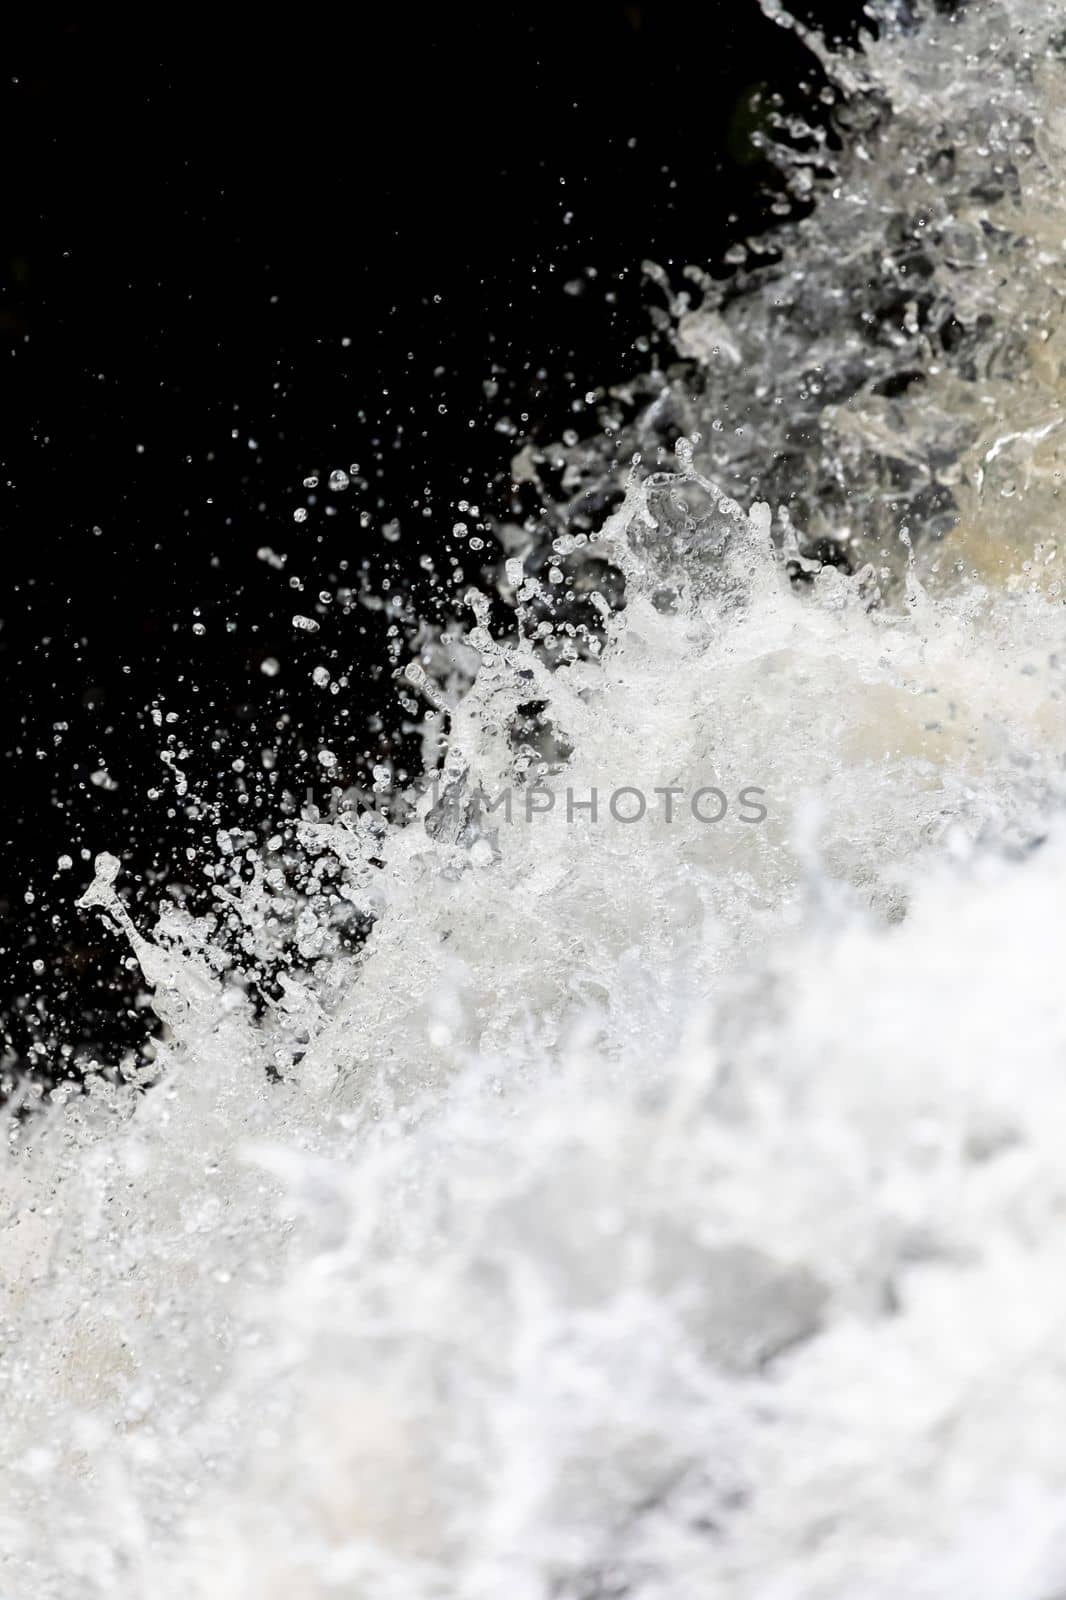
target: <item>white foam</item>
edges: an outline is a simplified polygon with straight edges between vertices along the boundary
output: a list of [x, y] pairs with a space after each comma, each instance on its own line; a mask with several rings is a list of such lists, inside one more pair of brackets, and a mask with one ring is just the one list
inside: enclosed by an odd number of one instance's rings
[[[626, 576], [625, 609], [599, 602], [599, 631], [538, 637], [536, 561], [507, 563], [521, 629], [494, 638], [480, 597], [464, 638], [428, 643], [407, 682], [429, 702], [428, 750], [445, 727], [444, 807], [423, 793], [406, 824], [307, 821], [302, 837], [311, 876], [295, 897], [278, 836], [260, 857], [219, 836], [238, 943], [173, 910], [148, 939], [123, 912], [116, 859], [104, 856], [88, 900], [125, 928], [167, 1028], [148, 1092], [101, 1083], [16, 1131], [1, 1176], [3, 1592], [25, 1597], [444, 1600], [656, 1600], [723, 1592], [742, 1600], [896, 1600], [896, 1596], [1044, 1600], [1066, 1583], [1063, 1319], [1066, 1313], [1062, 896], [1066, 893], [1062, 604], [1046, 584], [1017, 577], [1024, 518], [986, 508], [980, 537], [1010, 548], [1009, 571], [939, 585], [919, 529], [883, 557], [893, 604], [871, 604], [871, 574], [824, 570], [799, 591], [788, 582], [789, 516], [757, 499], [747, 514], [719, 493], [698, 440], [668, 476], [638, 472], [606, 525], [554, 554], [564, 573], [600, 557]], [[686, 796], [668, 823], [661, 795], [637, 824], [611, 816], [607, 796], [677, 786]], [[258, 1021], [247, 988], [287, 940], [301, 952]], [[347, 906], [374, 920], [359, 954], [343, 953], [330, 923]], [[731, 801], [721, 822], [701, 822], [686, 797], [712, 784]], [[516, 708], [541, 704], [540, 748], [515, 751]], [[1030, 544], [1053, 535], [1048, 479], [1031, 499]], [[876, 46], [892, 83], [922, 35]], [[765, 821], [745, 822], [732, 799], [746, 785], [764, 790]], [[540, 763], [553, 807], [525, 818], [524, 795]], [[517, 798], [512, 819], [476, 808], [509, 784]], [[566, 808], [598, 790], [600, 814]], [[1005, 98], [1022, 70], [1003, 65]]]

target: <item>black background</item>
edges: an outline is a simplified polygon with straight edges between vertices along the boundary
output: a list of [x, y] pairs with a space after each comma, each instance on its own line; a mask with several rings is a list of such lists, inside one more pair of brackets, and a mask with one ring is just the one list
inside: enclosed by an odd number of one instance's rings
[[[508, 461], [523, 438], [595, 431], [597, 407], [583, 396], [651, 365], [643, 259], [713, 266], [731, 241], [767, 224], [774, 177], [751, 143], [756, 91], [811, 109], [801, 85], [821, 82], [810, 55], [750, 1], [354, 9], [190, 18], [176, 9], [134, 21], [54, 17], [4, 27], [0, 119], [3, 159], [0, 337], [5, 420], [0, 438], [0, 514], [3, 530], [0, 925], [12, 1060], [39, 1034], [43, 1061], [55, 1032], [108, 1046], [143, 1029], [115, 1000], [124, 991], [115, 941], [71, 904], [92, 871], [79, 852], [112, 849], [127, 861], [132, 902], [147, 913], [162, 884], [186, 873], [185, 848], [203, 843], [204, 819], [188, 817], [158, 756], [166, 731], [185, 737], [192, 790], [223, 792], [236, 820], [258, 827], [277, 796], [262, 790], [259, 750], [270, 745], [293, 782], [324, 742], [353, 774], [395, 701], [380, 612], [325, 610], [319, 635], [296, 633], [291, 618], [366, 569], [372, 584], [419, 577], [426, 553], [441, 562], [463, 498], [494, 515], [509, 508]], [[302, 525], [292, 515], [309, 497], [303, 478], [356, 462], [364, 484], [332, 496], [321, 485]], [[796, 8], [832, 33], [855, 25], [859, 6], [844, 1]], [[333, 697], [310, 681], [319, 661], [351, 686]], [[153, 702], [179, 719], [160, 731], [146, 714]], [[287, 555], [283, 571], [256, 556], [262, 546]]]

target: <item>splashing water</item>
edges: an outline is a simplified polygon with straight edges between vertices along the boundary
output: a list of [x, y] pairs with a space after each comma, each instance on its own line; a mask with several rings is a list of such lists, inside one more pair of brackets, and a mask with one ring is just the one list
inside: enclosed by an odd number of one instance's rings
[[[558, 539], [543, 551], [514, 531], [501, 587], [514, 627], [493, 633], [487, 596], [469, 596], [474, 623], [427, 642], [406, 681], [426, 702], [427, 789], [406, 795], [404, 817], [374, 811], [301, 825], [299, 891], [289, 846], [224, 841], [217, 887], [237, 936], [172, 909], [148, 939], [127, 918], [111, 856], [86, 897], [128, 937], [165, 1028], [151, 1087], [108, 1081], [11, 1128], [3, 1193], [0, 1547], [10, 1596], [590, 1600], [1050, 1597], [1066, 1584], [1063, 1328], [1066, 1324], [1064, 938], [1066, 741], [1060, 531], [1066, 211], [1063, 41], [1051, 4], [990, 4], [882, 29], [860, 55], [820, 53], [841, 94], [839, 141], [785, 127], [778, 155], [815, 209], [698, 306], [673, 295], [680, 365], [613, 445], [556, 446], [528, 470], [562, 473]], [[354, 955], [335, 934], [345, 915], [367, 931]], [[714, 789], [727, 805], [713, 824], [690, 801]], [[617, 508], [590, 526], [592, 482]]]

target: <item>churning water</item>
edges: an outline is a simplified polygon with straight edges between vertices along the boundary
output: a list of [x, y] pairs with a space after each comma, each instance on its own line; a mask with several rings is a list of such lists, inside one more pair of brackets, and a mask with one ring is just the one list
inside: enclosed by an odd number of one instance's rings
[[110, 1079], [13, 1127], [3, 1171], [0, 1589], [6, 1600], [320, 1600], [854, 1600], [1049, 1600], [1066, 1589], [1066, 938], [1066, 653], [1060, 496], [1066, 440], [1066, 33], [1054, 0], [981, 0], [955, 17], [888, 15], [860, 55], [822, 54], [838, 99], [833, 136], [782, 125], [776, 157], [815, 207], [724, 283], [664, 284], [682, 361], [610, 436], [518, 460], [556, 495], [555, 547], [508, 528], [499, 597], [469, 595], [466, 619], [431, 637], [407, 670], [406, 713], [422, 721], [433, 787], [279, 834], [265, 849], [221, 833], [212, 918], [171, 911], [150, 934], [132, 927], [108, 856], [87, 898], [128, 938], [165, 1027], [148, 1087]]

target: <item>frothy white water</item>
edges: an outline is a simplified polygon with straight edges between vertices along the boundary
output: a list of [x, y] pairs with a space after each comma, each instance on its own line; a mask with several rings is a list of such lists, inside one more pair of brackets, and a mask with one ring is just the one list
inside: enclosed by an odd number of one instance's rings
[[[1063, 610], [1045, 554], [1057, 531], [1046, 433], [1007, 440], [1023, 471], [1006, 497], [976, 485], [984, 435], [938, 456], [930, 445], [928, 387], [895, 413], [911, 455], [951, 477], [953, 531], [889, 535], [883, 454], [854, 460], [855, 541], [886, 573], [824, 569], [797, 591], [785, 566], [806, 490], [793, 481], [791, 509], [735, 505], [742, 474], [711, 425], [722, 393], [679, 379], [670, 403], [700, 412], [670, 475], [635, 473], [623, 505], [588, 542], [555, 553], [578, 581], [596, 555], [626, 576], [626, 604], [599, 631], [543, 632], [539, 582], [509, 571], [521, 624], [514, 638], [493, 639], [477, 596], [471, 632], [427, 647], [409, 679], [431, 702], [426, 749], [443, 739], [444, 807], [423, 794], [408, 824], [307, 822], [302, 847], [314, 868], [296, 909], [281, 852], [240, 854], [222, 890], [242, 932], [224, 951], [213, 929], [173, 912], [149, 940], [127, 928], [169, 1031], [148, 1093], [101, 1084], [14, 1135], [4, 1169], [1, 1547], [11, 1596], [591, 1600], [728, 1594], [742, 1600], [1050, 1597], [1066, 1583], [1063, 1323], [1066, 1318], [1066, 1018], [1061, 981], [1066, 870]], [[1004, 14], [882, 41], [847, 71], [900, 108], [867, 143], [872, 198], [901, 154], [900, 122], [942, 145], [930, 98], [937, 63], [981, 58], [1010, 120], [1028, 93], [1031, 123], [1009, 148], [1018, 197], [988, 201], [988, 225], [1011, 205], [1036, 323], [1062, 262], [1034, 266], [1022, 235], [1047, 173], [1043, 139], [1058, 102], [1035, 78], [1060, 72], [1031, 7], [1022, 56], [992, 47]], [[1059, 373], [1021, 357], [989, 402], [982, 373], [948, 375], [989, 418], [1058, 399]], [[753, 340], [774, 292], [760, 280], [724, 309], [684, 310], [686, 338], [723, 320]], [[256, 1019], [246, 979], [294, 934], [300, 952], [266, 1018]], [[825, 273], [833, 196], [794, 239], [794, 280]], [[731, 807], [712, 825], [654, 790], [720, 787]], [[336, 949], [328, 924], [350, 905], [376, 920], [357, 957]], [[623, 787], [649, 796], [648, 816], [626, 824], [605, 803]], [[513, 737], [519, 706], [543, 704], [539, 751]], [[112, 862], [104, 860], [90, 899], [122, 921]], [[538, 765], [555, 806], [526, 822], [522, 799]], [[474, 803], [510, 783], [519, 799], [511, 821]], [[762, 788], [766, 820], [745, 822], [732, 797]], [[827, 368], [852, 334], [820, 330]], [[880, 377], [866, 372], [848, 405], [861, 412]], [[933, 569], [951, 539], [966, 570]], [[816, 413], [823, 463], [835, 417]], [[977, 102], [959, 89], [958, 138]], [[766, 440], [766, 479], [778, 483], [780, 459]], [[566, 810], [597, 788], [601, 811]]]

